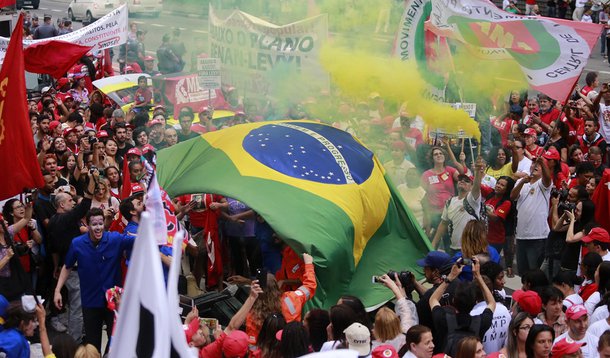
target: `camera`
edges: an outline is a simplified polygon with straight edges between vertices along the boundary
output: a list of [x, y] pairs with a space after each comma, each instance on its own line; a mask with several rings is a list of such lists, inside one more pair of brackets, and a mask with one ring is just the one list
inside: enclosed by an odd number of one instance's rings
[[[396, 276], [396, 274], [398, 278], [403, 287], [407, 288], [407, 287], [411, 286], [413, 281], [414, 281], [414, 276], [412, 272], [408, 271], [404, 271], [398, 272], [391, 270], [386, 274], [393, 280], [394, 280]], [[372, 278], [373, 283], [380, 283], [381, 281], [378, 276], [373, 276], [373, 280]]]
[[27, 255], [29, 251], [29, 247], [25, 244], [21, 243], [15, 243], [14, 246], [14, 252], [19, 256], [23, 256]]
[[558, 212], [572, 211], [575, 210], [577, 204], [569, 202], [565, 201], [567, 202], [560, 202], [558, 205]]
[[557, 197], [562, 201], [566, 200], [568, 196], [568, 190], [566, 189], [561, 189], [553, 188], [551, 191], [551, 197], [555, 198]]
[[94, 174], [94, 173], [97, 169], [98, 168], [92, 165], [91, 167], [90, 165], [89, 172], [90, 174]]
[[98, 139], [94, 136], [89, 136], [88, 140], [90, 145], [92, 145], [98, 142]]

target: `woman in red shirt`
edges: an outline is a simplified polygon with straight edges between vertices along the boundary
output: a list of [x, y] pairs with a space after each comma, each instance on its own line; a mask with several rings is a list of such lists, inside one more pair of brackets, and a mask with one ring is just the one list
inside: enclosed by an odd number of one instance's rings
[[[450, 149], [448, 152], [443, 148], [436, 146], [431, 148], [429, 161], [434, 164], [433, 168], [426, 171], [422, 174], [421, 181], [421, 185], [426, 191], [426, 200], [423, 201], [424, 205], [424, 229], [429, 238], [433, 237], [433, 230], [437, 227], [440, 222], [440, 218], [446, 201], [455, 195], [455, 184], [459, 175], [465, 173], [465, 169], [456, 159]], [[446, 154], [450, 156], [456, 168], [451, 167], [446, 165]]]
[[42, 241], [41, 234], [35, 229], [37, 228], [36, 221], [32, 219], [33, 209], [33, 204], [24, 205], [19, 199], [10, 199], [5, 204], [2, 211], [3, 216], [8, 224], [8, 232], [12, 237], [16, 249], [15, 254], [19, 256], [20, 261], [24, 271], [32, 277], [35, 272], [35, 266], [31, 256], [38, 248]]
[[485, 202], [488, 218], [488, 230], [487, 239], [490, 245], [500, 254], [503, 248], [508, 274], [512, 276], [512, 265], [514, 253], [514, 235], [509, 232], [507, 236], [506, 225], [513, 224], [507, 221], [511, 211], [512, 203], [510, 199], [510, 195], [515, 183], [514, 179], [508, 176], [502, 176], [497, 181], [492, 195]]

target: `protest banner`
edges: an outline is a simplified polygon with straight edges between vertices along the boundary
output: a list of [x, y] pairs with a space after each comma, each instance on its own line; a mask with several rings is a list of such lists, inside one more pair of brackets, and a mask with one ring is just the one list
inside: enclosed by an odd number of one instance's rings
[[[304, 93], [319, 94], [321, 90], [329, 90], [329, 78], [319, 62], [319, 53], [327, 37], [328, 22], [326, 15], [320, 15], [282, 26], [273, 24], [238, 10], [233, 11], [227, 18], [221, 19], [210, 5], [209, 16], [209, 56], [215, 58], [219, 58], [221, 62], [221, 72], [223, 83], [239, 88], [243, 95], [253, 98], [263, 98], [267, 96], [281, 95], [281, 89], [272, 87], [279, 82], [277, 78], [281, 76], [284, 81], [289, 81], [291, 86], [302, 87]], [[297, 78], [308, 79], [298, 82]]]
[[197, 69], [199, 76], [199, 83], [201, 88], [206, 90], [210, 90], [217, 89], [221, 88], [221, 66], [220, 59], [216, 58], [209, 58], [199, 57], [197, 60]]
[[[120, 45], [126, 43], [128, 30], [128, 10], [126, 5], [122, 5], [93, 23], [70, 33], [51, 38], [55, 41], [62, 41], [83, 46], [90, 47], [92, 51], [102, 50]], [[9, 43], [9, 38], [4, 37], [0, 37], [0, 64], [3, 60]], [[23, 46], [26, 48], [34, 44], [42, 44], [50, 41], [52, 39], [43, 39], [39, 40], [23, 40]]]

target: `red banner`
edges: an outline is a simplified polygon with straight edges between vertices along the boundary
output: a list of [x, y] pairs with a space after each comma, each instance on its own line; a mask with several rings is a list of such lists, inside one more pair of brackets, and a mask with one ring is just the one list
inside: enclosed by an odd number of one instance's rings
[[25, 49], [25, 68], [28, 72], [44, 74], [48, 74], [57, 79], [64, 76], [73, 65], [92, 48], [88, 46], [83, 46], [76, 44], [63, 41], [52, 40], [42, 43], [36, 43], [29, 46]]
[[4, 175], [0, 176], [0, 200], [5, 199], [23, 192], [27, 188], [35, 188], [42, 187], [44, 183], [40, 167], [37, 160], [35, 147], [27, 109], [24, 62], [22, 42], [23, 32], [23, 14], [21, 14], [13, 32], [0, 73], [0, 163], [2, 163]]

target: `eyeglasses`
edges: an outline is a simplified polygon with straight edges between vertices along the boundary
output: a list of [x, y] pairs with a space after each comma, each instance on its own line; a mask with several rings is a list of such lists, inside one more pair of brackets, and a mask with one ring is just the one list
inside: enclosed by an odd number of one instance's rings
[[526, 325], [524, 326], [520, 326], [519, 329], [522, 330], [528, 331], [533, 327], [530, 325]]
[[515, 146], [515, 149], [523, 149], [523, 147], [521, 146]]

